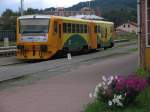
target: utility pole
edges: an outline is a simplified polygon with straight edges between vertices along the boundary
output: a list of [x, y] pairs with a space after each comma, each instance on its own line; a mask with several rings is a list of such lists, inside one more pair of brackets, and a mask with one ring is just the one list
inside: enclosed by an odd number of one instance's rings
[[141, 20], [140, 16], [141, 12], [140, 13], [141, 5], [141, 0], [137, 0], [137, 18], [138, 26], [137, 30], [138, 36], [138, 49], [139, 53], [138, 62], [139, 67], [140, 67], [141, 59], [140, 54], [141, 56], [141, 51], [140, 44], [142, 43], [140, 43], [141, 29]]
[[23, 4], [24, 0], [21, 0], [21, 16], [23, 16], [24, 8], [24, 2]]
[[88, 4], [90, 9], [91, 7], [91, 1], [87, 1], [90, 2]]

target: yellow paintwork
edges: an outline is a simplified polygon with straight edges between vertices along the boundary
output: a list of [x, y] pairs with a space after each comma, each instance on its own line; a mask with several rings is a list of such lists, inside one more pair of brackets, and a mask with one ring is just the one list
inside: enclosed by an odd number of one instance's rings
[[[17, 45], [23, 45], [27, 48], [26, 57], [23, 55], [22, 55], [20, 50], [17, 50], [17, 58], [22, 59], [48, 59], [52, 57], [58, 51], [62, 49], [65, 43], [74, 33], [67, 33], [63, 34], [63, 27], [61, 27], [61, 38], [58, 36], [60, 36], [59, 34], [54, 32], [54, 22], [56, 22], [62, 26], [63, 22], [76, 23], [80, 24], [83, 23], [88, 25], [90, 29], [88, 29], [89, 33], [86, 34], [82, 33], [78, 35], [80, 35], [84, 38], [90, 47], [90, 48], [95, 49], [97, 48], [97, 35], [98, 34], [94, 33], [94, 25], [96, 25], [96, 24], [101, 26], [101, 30], [102, 29], [107, 27], [108, 31], [107, 35], [104, 36], [106, 37], [102, 37], [101, 40], [102, 41], [105, 43], [107, 43], [109, 41], [110, 37], [108, 37], [112, 35], [112, 33], [110, 27], [114, 25], [113, 24], [112, 22], [100, 21], [96, 21], [88, 20], [78, 19], [63, 17], [52, 16], [50, 19], [50, 27], [48, 35], [48, 42], [42, 43], [44, 42], [33, 42], [35, 43], [29, 42], [25, 42], [23, 43], [19, 42], [19, 38], [22, 36], [19, 33], [19, 19], [17, 19]], [[48, 50], [45, 54], [44, 52], [44, 56], [42, 57], [39, 56], [40, 51], [39, 47], [42, 45], [44, 45], [48, 46]], [[35, 51], [35, 56], [33, 56], [32, 46], [33, 47], [34, 45], [37, 49]]]
[[149, 71], [150, 67], [150, 48], [145, 48], [145, 65], [146, 69], [148, 69]]

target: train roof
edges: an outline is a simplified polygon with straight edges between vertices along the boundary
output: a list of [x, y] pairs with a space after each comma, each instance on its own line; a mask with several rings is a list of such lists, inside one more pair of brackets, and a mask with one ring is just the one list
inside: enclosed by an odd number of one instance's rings
[[115, 24], [112, 22], [100, 20], [90, 20], [80, 19], [68, 17], [57, 16], [45, 15], [24, 15], [26, 16], [21, 16], [17, 19], [24, 19], [35, 18], [39, 18], [48, 19], [53, 18], [62, 19], [68, 21], [76, 21], [85, 23], [92, 22], [96, 23], [97, 24], [103, 23], [106, 24]]
[[112, 22], [100, 20], [88, 20], [75, 18], [68, 17], [54, 16], [53, 17], [60, 19], [62, 19], [68, 21], [74, 21], [85, 22], [85, 23], [89, 22], [93, 22], [98, 24], [102, 23], [109, 24], [115, 24]]
[[21, 16], [17, 18], [20, 19], [24, 19], [37, 18], [50, 19], [52, 17], [49, 15], [24, 15], [26, 16]]

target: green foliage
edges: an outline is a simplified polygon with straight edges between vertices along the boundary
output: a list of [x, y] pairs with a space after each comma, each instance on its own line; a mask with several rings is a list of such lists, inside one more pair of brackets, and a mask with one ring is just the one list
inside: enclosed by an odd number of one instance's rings
[[114, 10], [115, 9], [112, 10], [103, 12], [102, 15], [103, 17], [108, 19], [109, 20], [114, 22], [115, 23], [115, 27], [116, 26], [120, 25], [129, 21], [129, 20], [132, 21], [136, 22], [137, 20], [136, 19], [137, 17], [136, 10], [132, 9], [120, 8], [122, 9]]
[[[98, 101], [94, 101], [93, 103], [88, 104], [85, 110], [85, 112], [101, 112], [105, 111], [106, 109], [105, 110], [106, 106], [103, 102]], [[109, 112], [108, 110], [107, 112]], [[102, 110], [103, 110], [104, 111], [102, 111]]]
[[136, 72], [137, 74], [138, 75], [146, 78], [150, 77], [150, 73], [149, 72], [144, 70], [145, 69], [140, 68], [139, 69], [138, 68]]
[[123, 34], [119, 34], [121, 35], [117, 34], [115, 35], [114, 38], [116, 40], [128, 39], [129, 40], [138, 40], [138, 35], [134, 33], [127, 33]]
[[3, 13], [0, 19], [0, 30], [15, 30], [16, 28], [16, 19], [19, 14], [20, 13], [14, 12], [10, 9], [6, 9]]

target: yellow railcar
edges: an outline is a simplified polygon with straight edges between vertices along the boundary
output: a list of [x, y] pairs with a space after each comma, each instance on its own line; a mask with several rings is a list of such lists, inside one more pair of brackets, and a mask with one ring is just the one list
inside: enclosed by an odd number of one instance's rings
[[90, 50], [100, 48], [106, 48], [113, 47], [114, 43], [113, 42], [113, 29], [114, 25], [112, 22], [102, 21], [97, 21], [78, 19], [71, 18], [65, 17], [52, 16], [44, 15], [28, 15], [26, 16], [22, 16], [17, 19], [17, 58], [20, 59], [48, 59], [55, 55], [56, 53], [61, 52], [71, 52], [85, 50]]

